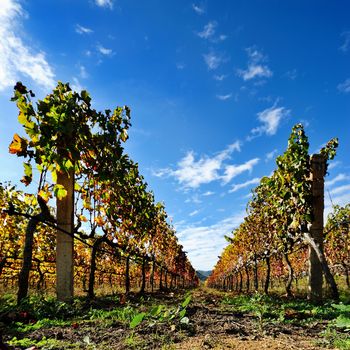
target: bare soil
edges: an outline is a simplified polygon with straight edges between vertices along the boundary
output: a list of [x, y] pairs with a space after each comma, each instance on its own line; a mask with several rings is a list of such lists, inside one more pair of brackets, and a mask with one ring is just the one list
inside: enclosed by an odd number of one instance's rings
[[[304, 322], [297, 323], [271, 322], [262, 319], [251, 313], [245, 313], [233, 311], [232, 306], [220, 303], [224, 295], [199, 288], [195, 290], [186, 314], [189, 319], [189, 324], [180, 324], [179, 320], [175, 322], [153, 323], [145, 321], [133, 330], [129, 328], [128, 324], [118, 321], [108, 325], [102, 320], [95, 320], [80, 322], [73, 322], [69, 326], [42, 328], [31, 332], [24, 336], [40, 342], [44, 337], [55, 340], [55, 343], [41, 347], [32, 347], [31, 350], [39, 348], [46, 349], [135, 349], [179, 349], [183, 350], [208, 349], [234, 349], [238, 350], [249, 349], [255, 350], [274, 349], [292, 350], [301, 349], [330, 349], [321, 334], [327, 327], [327, 321], [321, 321], [308, 324]], [[158, 294], [159, 303], [171, 305], [181, 303], [182, 297], [163, 294]], [[24, 347], [7, 347], [7, 349], [24, 349]], [[5, 344], [9, 338], [4, 335]]]

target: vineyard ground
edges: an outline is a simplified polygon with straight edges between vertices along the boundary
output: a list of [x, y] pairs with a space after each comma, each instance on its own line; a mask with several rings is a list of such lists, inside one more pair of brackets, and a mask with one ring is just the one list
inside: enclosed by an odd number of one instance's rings
[[76, 299], [73, 305], [59, 303], [53, 299], [46, 300], [36, 299], [18, 309], [12, 305], [13, 299], [10, 295], [2, 299], [0, 318], [4, 344], [0, 349], [169, 349], [238, 349], [285, 349], [350, 349], [350, 335], [347, 330], [350, 326], [350, 306], [342, 305], [339, 309], [330, 303], [319, 306], [313, 305], [303, 300], [295, 299], [289, 300], [278, 297], [268, 297], [258, 294], [242, 296], [212, 290], [201, 287], [191, 291], [191, 298], [184, 292], [175, 293], [171, 292], [157, 293], [141, 296], [131, 295], [127, 301], [122, 297], [101, 297], [88, 304], [84, 298]]

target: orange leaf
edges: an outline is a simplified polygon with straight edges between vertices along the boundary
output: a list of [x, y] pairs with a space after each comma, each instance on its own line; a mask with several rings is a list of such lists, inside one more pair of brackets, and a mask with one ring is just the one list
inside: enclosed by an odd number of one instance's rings
[[89, 221], [88, 220], [84, 215], [80, 215], [80, 217], [79, 215], [80, 221], [85, 222]]
[[100, 216], [99, 216], [95, 218], [95, 221], [98, 226], [103, 226], [104, 222], [103, 218]]
[[14, 134], [13, 140], [10, 145], [9, 148], [9, 153], [13, 154], [17, 154], [18, 156], [25, 155], [27, 150], [28, 142], [27, 140], [21, 137], [16, 133], [17, 134]]

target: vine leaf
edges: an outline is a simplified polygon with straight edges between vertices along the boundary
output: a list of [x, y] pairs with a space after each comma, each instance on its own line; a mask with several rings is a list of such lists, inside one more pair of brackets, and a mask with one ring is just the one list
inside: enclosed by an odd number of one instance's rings
[[16, 156], [21, 156], [26, 154], [28, 144], [27, 140], [21, 137], [16, 133], [15, 133], [12, 141], [9, 147], [9, 153], [14, 154], [18, 155]]
[[130, 323], [130, 328], [134, 328], [138, 326], [143, 320], [146, 314], [147, 313], [143, 312], [141, 313], [140, 313], [134, 316], [134, 317]]

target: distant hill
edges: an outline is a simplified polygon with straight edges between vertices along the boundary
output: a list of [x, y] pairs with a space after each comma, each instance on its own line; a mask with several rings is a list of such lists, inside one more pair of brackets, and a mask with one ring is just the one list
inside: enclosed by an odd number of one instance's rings
[[198, 277], [201, 281], [205, 281], [209, 276], [212, 272], [213, 271], [209, 271], [197, 270], [196, 273]]

